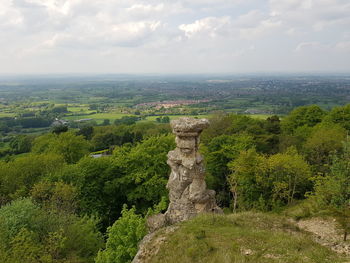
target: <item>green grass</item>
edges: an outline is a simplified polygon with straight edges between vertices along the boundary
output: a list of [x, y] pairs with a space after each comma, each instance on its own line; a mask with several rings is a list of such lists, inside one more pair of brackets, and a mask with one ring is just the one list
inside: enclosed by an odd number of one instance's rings
[[181, 224], [179, 229], [167, 236], [166, 242], [161, 245], [158, 253], [146, 262], [157, 263], [174, 263], [178, 262], [187, 263], [193, 262], [214, 263], [289, 263], [329, 263], [346, 262], [346, 258], [339, 255], [329, 249], [318, 244], [313, 241], [309, 234], [298, 229], [293, 223], [289, 223], [285, 217], [269, 214], [248, 212], [231, 215], [203, 215]]
[[66, 116], [62, 119], [72, 120], [87, 119], [91, 119], [97, 122], [98, 125], [104, 121], [102, 120], [109, 119], [112, 124], [114, 121], [114, 120], [122, 118], [124, 116], [129, 116], [133, 114], [115, 113], [97, 113], [95, 114], [91, 114], [76, 115]]
[[67, 110], [74, 113], [84, 112], [85, 113], [89, 111], [89, 107], [84, 105], [78, 105], [74, 106], [69, 106], [68, 105]]
[[13, 117], [17, 114], [10, 112], [4, 112], [0, 111], [0, 118], [5, 117]]
[[246, 116], [256, 119], [259, 119], [266, 120], [267, 118], [272, 116], [272, 114], [247, 114]]

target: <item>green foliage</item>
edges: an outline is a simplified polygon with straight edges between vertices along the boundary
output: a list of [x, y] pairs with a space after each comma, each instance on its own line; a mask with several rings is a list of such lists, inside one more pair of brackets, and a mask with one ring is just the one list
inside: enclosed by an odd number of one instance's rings
[[87, 125], [89, 126], [84, 126], [80, 128], [78, 132], [77, 131], [76, 135], [83, 135], [86, 140], [91, 140], [94, 130], [93, 126], [91, 126]]
[[26, 228], [28, 231], [32, 231], [36, 233], [39, 237], [43, 237], [49, 232], [53, 230], [52, 228], [53, 222], [49, 215], [45, 214], [42, 210], [29, 199], [19, 199], [11, 203], [0, 208], [0, 237], [1, 243], [9, 245], [12, 239], [20, 232], [22, 228]]
[[46, 180], [38, 183], [34, 185], [30, 192], [30, 195], [33, 200], [44, 208], [48, 210], [52, 210], [65, 213], [74, 213], [76, 209], [77, 205], [77, 192], [76, 188], [72, 185], [61, 182], [51, 182]]
[[234, 205], [238, 204], [241, 209], [249, 209], [254, 208], [262, 210], [292, 203], [295, 198], [301, 199], [311, 186], [309, 180], [311, 176], [311, 171], [309, 166], [299, 154], [293, 149], [282, 154], [281, 153], [267, 157], [257, 153], [255, 150], [243, 151], [238, 158], [228, 165], [232, 171], [228, 178], [234, 198]]
[[84, 155], [88, 154], [90, 145], [84, 138], [83, 136], [79, 135], [78, 136], [73, 133], [69, 132], [65, 132], [58, 135], [54, 134], [47, 134], [39, 137], [34, 140], [33, 151], [35, 153], [53, 153], [61, 155], [67, 163], [75, 163], [81, 159]]
[[113, 156], [107, 156], [99, 158], [95, 158], [87, 157], [80, 160], [77, 164], [67, 166], [52, 177], [54, 181], [63, 181], [74, 186], [77, 192], [78, 210], [80, 214], [96, 215], [101, 218], [103, 228], [107, 228], [113, 222], [117, 219], [124, 203], [135, 205], [139, 211], [146, 213], [148, 209], [161, 201], [162, 197], [167, 196], [166, 185], [169, 173], [169, 168], [166, 162], [168, 152], [175, 147], [173, 136], [159, 136], [155, 137], [151, 137], [136, 145], [126, 144], [124, 146], [115, 148]]
[[343, 152], [340, 156], [334, 155], [333, 158], [333, 163], [330, 168], [330, 172], [325, 176], [316, 177], [315, 187], [315, 191], [310, 195], [309, 199], [313, 206], [313, 211], [322, 211], [325, 213], [334, 217], [340, 227], [344, 232], [344, 241], [346, 241], [348, 233], [350, 232], [350, 143], [348, 141], [343, 144]]
[[142, 135], [145, 131], [137, 132], [133, 131], [134, 126], [119, 125], [117, 126], [113, 126], [95, 127], [94, 132], [92, 136], [92, 143], [95, 150], [100, 150], [107, 149], [114, 146], [120, 146], [126, 143], [133, 143], [141, 141]]
[[318, 167], [318, 171], [323, 173], [328, 170], [327, 167], [331, 161], [331, 154], [342, 150], [342, 143], [346, 137], [346, 130], [338, 125], [318, 125], [313, 128], [311, 133], [309, 137], [307, 138], [303, 148], [303, 150], [310, 164], [316, 165]]
[[291, 148], [286, 153], [273, 155], [268, 159], [269, 171], [269, 178], [273, 186], [272, 191], [272, 202], [281, 202], [284, 204], [291, 204], [296, 197], [300, 199], [304, 198], [304, 194], [311, 189], [310, 180], [311, 175], [311, 171], [309, 165], [305, 161], [302, 156], [297, 153], [295, 149]]
[[60, 113], [58, 114], [62, 113], [66, 113], [68, 112], [67, 107], [68, 106], [63, 106], [63, 105], [61, 106], [56, 106], [51, 109], [51, 112], [54, 113]]
[[[116, 125], [92, 126], [81, 126], [80, 130], [54, 134], [50, 133], [39, 136], [33, 141], [32, 153], [4, 157], [0, 164], [0, 252], [2, 262], [82, 263], [92, 262], [103, 243], [101, 235], [96, 229], [109, 230], [106, 250], [100, 252], [95, 262], [129, 262], [136, 252], [137, 244], [144, 234], [144, 219], [141, 215], [158, 213], [166, 209], [168, 192], [165, 187], [170, 173], [166, 154], [175, 147], [174, 136], [170, 134], [170, 126], [166, 117], [158, 118], [161, 123], [144, 121], [135, 123], [144, 113], [138, 117], [123, 118]], [[241, 210], [253, 209], [263, 211], [276, 210], [303, 200], [302, 205], [293, 212], [297, 218], [321, 209], [335, 217], [346, 237], [349, 221], [347, 205], [350, 201], [349, 146], [341, 147], [348, 128], [347, 106], [333, 109], [328, 115], [316, 105], [298, 107], [281, 121], [277, 115], [261, 120], [235, 114], [217, 114], [212, 118], [210, 127], [203, 132], [200, 148], [206, 162], [208, 187], [216, 190], [219, 205]], [[210, 255], [218, 248], [206, 239], [212, 234], [196, 228], [190, 239], [198, 241], [196, 245], [190, 244], [184, 253], [191, 261], [198, 261]], [[30, 151], [32, 136], [19, 135], [14, 137], [2, 137], [1, 150], [3, 155]], [[87, 155], [93, 149], [111, 151], [114, 155], [94, 158]], [[19, 122], [5, 119], [0, 122], [6, 124], [5, 130], [15, 130]], [[29, 113], [21, 119], [29, 119], [36, 115]], [[52, 105], [48, 107], [47, 116], [52, 116]], [[232, 250], [227, 256], [234, 255], [238, 250]], [[32, 199], [22, 199], [9, 203], [19, 197]], [[311, 196], [305, 201], [305, 193]], [[133, 208], [128, 210], [123, 204]], [[241, 224], [239, 219], [233, 224]], [[263, 260], [256, 255], [254, 259]]]
[[18, 233], [11, 241], [11, 248], [3, 252], [2, 259], [2, 263], [30, 263], [39, 262], [48, 263], [53, 261], [50, 255], [45, 255], [45, 249], [38, 241], [37, 235], [32, 231], [27, 230], [26, 228], [22, 228]]
[[348, 206], [345, 206], [341, 208], [331, 208], [330, 211], [332, 216], [335, 217], [339, 227], [343, 230], [343, 241], [347, 241], [347, 237], [350, 232], [350, 206], [348, 203]]
[[126, 204], [122, 211], [122, 216], [112, 225], [114, 226], [108, 228], [107, 233], [108, 237], [105, 250], [99, 252], [95, 261], [97, 263], [124, 263], [131, 262], [133, 258], [137, 252], [137, 246], [138, 244], [147, 232], [145, 224], [145, 219], [139, 215], [135, 214], [135, 207], [128, 210]]
[[30, 152], [32, 146], [32, 142], [33, 138], [29, 136], [25, 135], [18, 135], [11, 139], [9, 145], [13, 153], [18, 154], [23, 153]]
[[71, 262], [84, 263], [92, 262], [103, 243], [102, 236], [96, 229], [97, 220], [89, 218], [79, 218], [71, 214], [67, 214], [57, 213], [53, 210], [49, 211], [42, 208], [35, 204], [29, 199], [20, 199], [0, 208], [0, 254], [4, 260], [3, 262], [25, 262], [32, 263], [37, 262], [50, 263]]
[[239, 153], [244, 150], [247, 150], [254, 147], [254, 142], [252, 137], [246, 134], [241, 134], [239, 135], [221, 135], [214, 138], [211, 141], [203, 150], [206, 162], [206, 167], [209, 174], [207, 178], [209, 188], [214, 189], [217, 193], [217, 198], [220, 204], [223, 205], [228, 206], [230, 202], [230, 194], [229, 187], [227, 183], [226, 178], [230, 173], [230, 171], [227, 164], [233, 160], [238, 157]]
[[269, 183], [268, 182], [268, 166], [266, 158], [264, 156], [260, 155], [253, 149], [241, 152], [237, 159], [236, 159], [228, 165], [232, 172], [228, 177], [228, 181], [230, 185], [234, 200], [233, 208], [235, 209], [237, 205], [242, 209], [256, 208], [261, 201], [259, 201], [261, 195], [265, 195], [263, 200], [269, 200], [271, 192]]
[[118, 119], [117, 118], [114, 122], [115, 125], [125, 124], [126, 125], [131, 125], [136, 123], [136, 121], [140, 120], [140, 117], [134, 116], [123, 116], [122, 118]]
[[59, 170], [64, 166], [64, 161], [62, 157], [58, 155], [54, 154], [31, 154], [26, 156], [20, 157], [12, 161], [8, 162], [0, 162], [0, 204], [3, 204], [18, 197], [23, 197], [27, 195], [33, 185], [46, 176]]
[[68, 166], [63, 170], [56, 174], [57, 180], [62, 180], [75, 186], [77, 193], [78, 207], [81, 214], [96, 215], [101, 218], [102, 223], [105, 228], [115, 221], [121, 210], [123, 203], [125, 203], [130, 183], [122, 179], [123, 174], [115, 160], [110, 157], [95, 158], [87, 157], [79, 161], [79, 164]]
[[213, 116], [210, 120], [211, 126], [210, 124], [209, 128], [205, 129], [202, 134], [201, 137], [202, 142], [206, 144], [207, 143], [209, 142], [214, 138], [221, 135], [229, 134], [229, 130], [232, 126], [233, 119], [235, 115], [231, 114], [225, 114], [221, 113]]
[[170, 123], [170, 118], [167, 116], [160, 116], [162, 117], [157, 117], [156, 120], [158, 123]]
[[101, 125], [101, 126], [105, 126], [110, 125], [110, 120], [108, 119], [104, 119], [102, 124]]
[[343, 148], [344, 146], [343, 154], [333, 157], [333, 163], [330, 169], [330, 173], [326, 176], [316, 178], [315, 191], [311, 197], [316, 201], [316, 204], [319, 209], [336, 208], [343, 208], [349, 205], [350, 199], [350, 146], [349, 142], [345, 142]]
[[350, 104], [348, 104], [342, 107], [334, 107], [328, 115], [326, 119], [326, 121], [329, 121], [333, 123], [338, 124], [347, 130], [350, 131]]
[[159, 203], [162, 197], [167, 195], [166, 185], [170, 171], [169, 167], [166, 162], [167, 160], [167, 153], [175, 147], [174, 137], [170, 135], [166, 136], [150, 137], [129, 150], [127, 146], [123, 148], [115, 148], [114, 155], [118, 164], [125, 175], [123, 180], [133, 183], [131, 190], [128, 194], [128, 201], [136, 205], [137, 208], [147, 212], [147, 208]]
[[319, 106], [315, 105], [311, 105], [309, 106], [305, 106], [299, 107], [293, 110], [282, 122], [282, 128], [284, 132], [288, 134], [292, 134], [295, 129], [302, 126], [307, 126], [312, 127], [321, 122], [324, 117], [326, 114], [326, 112], [322, 110]]
[[59, 135], [60, 134], [68, 131], [68, 126], [64, 125], [56, 125], [51, 128], [52, 133], [57, 134], [55, 135]]

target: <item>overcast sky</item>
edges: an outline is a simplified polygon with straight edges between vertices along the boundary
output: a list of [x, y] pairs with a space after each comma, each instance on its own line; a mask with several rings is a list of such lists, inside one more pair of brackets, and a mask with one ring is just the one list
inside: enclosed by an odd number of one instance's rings
[[337, 72], [350, 72], [350, 0], [170, 0], [166, 1], [154, 0], [0, 0], [0, 73], [231, 73], [254, 72], [310, 72], [314, 71]]

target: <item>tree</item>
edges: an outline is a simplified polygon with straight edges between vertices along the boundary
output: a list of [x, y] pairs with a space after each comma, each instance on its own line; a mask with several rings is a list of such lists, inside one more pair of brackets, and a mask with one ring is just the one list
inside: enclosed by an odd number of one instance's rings
[[29, 155], [20, 157], [10, 162], [0, 162], [0, 204], [4, 204], [11, 200], [15, 199], [18, 197], [26, 197], [33, 185], [51, 173], [61, 169], [64, 164], [64, 161], [62, 157], [56, 154], [29, 154]]
[[345, 241], [350, 230], [350, 142], [346, 141], [343, 145], [343, 152], [340, 156], [334, 155], [333, 158], [333, 162], [328, 175], [317, 178], [315, 185], [315, 192], [309, 197], [313, 202], [315, 210], [325, 210], [329, 214], [336, 218], [337, 222], [344, 232], [344, 241]]
[[41, 136], [35, 139], [33, 147], [33, 152], [38, 153], [49, 153], [47, 152], [58, 154], [62, 156], [67, 163], [75, 163], [79, 160], [84, 156], [89, 153], [90, 144], [86, 141], [82, 135], [76, 135], [71, 132], [65, 132], [67, 133], [62, 133], [58, 135], [53, 134], [49, 134]]
[[347, 130], [350, 131], [350, 104], [348, 104], [342, 107], [334, 107], [331, 112], [330, 112], [326, 118], [326, 121], [331, 121], [329, 122], [335, 123], [340, 125]]
[[100, 125], [105, 126], [111, 125], [110, 124], [110, 120], [108, 119], [104, 119], [102, 124]]
[[228, 177], [229, 182], [234, 196], [234, 203], [238, 205], [241, 209], [249, 209], [253, 208], [265, 210], [291, 203], [296, 199], [300, 199], [304, 198], [305, 193], [311, 189], [311, 181], [310, 183], [311, 172], [310, 168], [303, 158], [297, 153], [295, 149], [291, 148], [285, 153], [281, 153], [267, 157], [257, 153], [255, 150], [250, 150], [241, 152], [237, 159], [228, 164], [232, 172]]
[[43, 238], [47, 233], [53, 230], [52, 227], [54, 225], [50, 216], [46, 214], [36, 205], [29, 199], [19, 199], [11, 203], [0, 208], [0, 243], [7, 244], [8, 247], [12, 239], [20, 232], [22, 228], [26, 228], [28, 231], [32, 231], [36, 233], [39, 237]]
[[269, 179], [272, 183], [273, 188], [272, 191], [272, 201], [276, 203], [277, 202], [282, 202], [282, 204], [291, 204], [294, 200], [296, 196], [298, 199], [302, 199], [307, 191], [311, 189], [311, 181], [310, 183], [311, 171], [309, 165], [305, 161], [302, 156], [298, 154], [294, 148], [290, 148], [286, 153], [280, 153], [272, 156], [268, 159], [269, 169]]
[[34, 185], [30, 192], [30, 195], [33, 200], [42, 207], [48, 210], [53, 210], [57, 212], [64, 213], [75, 213], [77, 206], [77, 191], [75, 187], [71, 184], [67, 184], [61, 181], [57, 182], [53, 182], [46, 180], [44, 180]]
[[132, 183], [130, 190], [127, 195], [128, 201], [142, 211], [147, 211], [148, 208], [160, 202], [161, 198], [168, 195], [166, 188], [166, 184], [168, 180], [168, 176], [170, 172], [170, 168], [167, 164], [167, 153], [175, 147], [174, 137], [171, 135], [163, 136], [165, 135], [151, 137], [138, 144], [134, 147], [127, 146], [120, 148], [116, 148], [114, 151], [114, 156], [119, 166], [124, 174], [123, 180]]
[[87, 125], [89, 126], [84, 126], [80, 128], [78, 132], [75, 134], [79, 136], [80, 135], [85, 136], [83, 137], [87, 140], [91, 140], [94, 130], [93, 126]]
[[68, 126], [66, 125], [54, 125], [51, 130], [53, 131], [51, 132], [57, 135], [59, 135], [61, 133], [67, 132], [68, 130]]
[[61, 105], [63, 106], [56, 106], [51, 109], [51, 112], [54, 113], [59, 114], [64, 113], [68, 113], [67, 106]]
[[83, 262], [92, 263], [99, 249], [101, 249], [103, 242], [102, 236], [96, 229], [97, 219], [84, 217], [80, 218], [72, 214], [67, 214], [57, 213], [53, 210], [48, 211], [35, 204], [29, 199], [20, 199], [0, 208], [0, 253], [2, 262], [6, 259], [6, 263], [20, 262], [31, 263], [37, 262], [50, 263], [73, 262]]
[[82, 215], [86, 214], [90, 216], [96, 216], [101, 219], [102, 227], [105, 228], [113, 223], [120, 214], [123, 204], [127, 202], [127, 195], [132, 183], [123, 179], [124, 173], [115, 160], [111, 157], [96, 158], [86, 157], [79, 161], [76, 165], [67, 166], [55, 175], [54, 180], [60, 181], [61, 180], [68, 184], [72, 184], [76, 189], [76, 195], [78, 210]]
[[30, 152], [32, 145], [33, 138], [29, 136], [25, 135], [18, 135], [11, 139], [10, 144], [9, 144], [12, 151], [16, 154]]
[[208, 183], [208, 187], [215, 190], [217, 194], [218, 202], [222, 205], [229, 206], [231, 197], [230, 196], [230, 192], [228, 184], [226, 179], [230, 172], [228, 167], [228, 163], [237, 158], [240, 152], [244, 150], [247, 150], [255, 146], [254, 145], [253, 138], [246, 134], [242, 134], [238, 135], [221, 135], [213, 138], [209, 144], [205, 147], [203, 151], [205, 156], [206, 163], [206, 167], [209, 174], [207, 178]]
[[108, 228], [107, 233], [108, 237], [105, 250], [99, 252], [95, 261], [97, 263], [124, 263], [131, 262], [136, 254], [138, 249], [137, 245], [147, 233], [145, 222], [145, 220], [142, 216], [135, 214], [135, 207], [128, 210], [125, 204], [122, 211], [122, 216], [112, 225], [114, 226]]
[[299, 107], [295, 109], [284, 119], [283, 120], [281, 124], [282, 126], [282, 130], [287, 134], [292, 134], [296, 128], [300, 127], [305, 125], [306, 126], [312, 127], [321, 122], [326, 114], [326, 112], [322, 110], [319, 106], [315, 105], [311, 105], [309, 106], [305, 106]]
[[[255, 149], [251, 149], [246, 151], [242, 151], [237, 158], [228, 164], [229, 167], [232, 173], [228, 175], [228, 180], [233, 197], [233, 205], [234, 211], [238, 205], [238, 207], [243, 210], [254, 208], [265, 210], [266, 204], [269, 200], [271, 195], [271, 188], [268, 179], [268, 166], [267, 159], [263, 156], [257, 153]], [[261, 204], [260, 198], [264, 199], [264, 204]]]
[[136, 121], [140, 120], [140, 117], [134, 116], [123, 116], [122, 118], [118, 119], [115, 120], [114, 124], [117, 125], [123, 124], [127, 125], [131, 125], [136, 123]]
[[328, 170], [328, 167], [331, 161], [331, 157], [332, 153], [342, 150], [342, 143], [346, 137], [346, 130], [338, 125], [334, 124], [322, 125], [316, 125], [313, 129], [310, 135], [307, 139], [303, 147], [303, 150], [310, 164], [317, 166], [318, 171], [324, 173]]

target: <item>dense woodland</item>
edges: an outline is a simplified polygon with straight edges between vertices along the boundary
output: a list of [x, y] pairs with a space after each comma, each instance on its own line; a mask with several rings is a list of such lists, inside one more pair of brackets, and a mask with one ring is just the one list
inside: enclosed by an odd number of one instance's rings
[[[168, 205], [166, 185], [169, 173], [166, 154], [176, 146], [168, 123], [140, 121], [121, 122], [112, 124], [83, 125], [78, 128], [56, 126], [43, 135], [28, 135], [20, 134], [12, 137], [7, 151], [2, 153], [0, 164], [0, 256], [2, 263], [30, 263], [34, 262], [51, 263], [81, 263], [85, 262], [108, 263], [130, 262], [137, 250], [137, 244], [147, 232], [145, 222], [146, 216], [163, 211]], [[326, 111], [316, 105], [297, 107], [281, 119], [275, 115], [262, 120], [232, 113], [220, 113], [212, 115], [210, 127], [202, 133], [200, 149], [206, 161], [208, 187], [216, 191], [218, 204], [228, 213], [250, 210], [279, 213], [287, 213], [295, 219], [321, 213], [334, 215], [343, 231], [345, 240], [350, 227], [350, 141], [348, 137], [350, 129], [350, 104]], [[101, 154], [95, 159], [90, 153]]]

